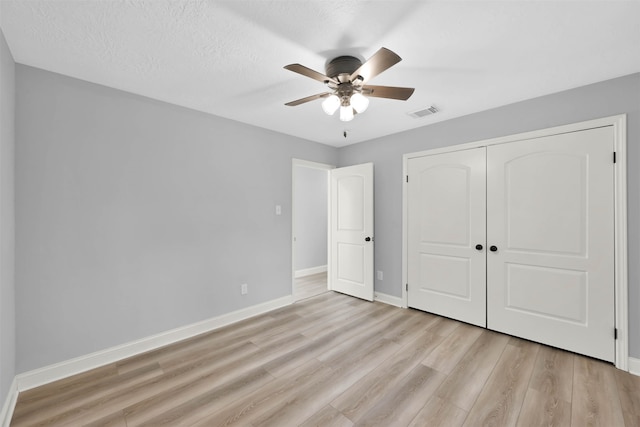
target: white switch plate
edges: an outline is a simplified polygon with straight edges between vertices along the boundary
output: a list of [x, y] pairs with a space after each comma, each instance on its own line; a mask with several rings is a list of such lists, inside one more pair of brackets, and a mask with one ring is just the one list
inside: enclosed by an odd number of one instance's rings
[[277, 215], [281, 215], [282, 212], [281, 205], [276, 205], [275, 208], [275, 214]]
[[241, 295], [246, 295], [248, 292], [248, 285], [246, 284], [242, 284], [241, 287]]
[[377, 279], [379, 280], [383, 280], [383, 271], [377, 271]]

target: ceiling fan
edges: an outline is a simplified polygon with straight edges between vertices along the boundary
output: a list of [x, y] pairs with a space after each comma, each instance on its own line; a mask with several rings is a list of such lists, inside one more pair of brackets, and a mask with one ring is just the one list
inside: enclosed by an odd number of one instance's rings
[[414, 88], [367, 85], [369, 80], [401, 61], [400, 57], [390, 50], [383, 47], [364, 63], [354, 56], [340, 56], [333, 59], [326, 65], [326, 75], [299, 64], [291, 64], [284, 67], [286, 69], [322, 82], [327, 85], [330, 91], [306, 97], [286, 103], [287, 106], [295, 106], [321, 98], [325, 98], [322, 104], [323, 110], [329, 115], [333, 115], [340, 107], [340, 120], [349, 121], [353, 119], [355, 113], [361, 113], [365, 111], [369, 103], [367, 96], [400, 100], [406, 100], [414, 93]]

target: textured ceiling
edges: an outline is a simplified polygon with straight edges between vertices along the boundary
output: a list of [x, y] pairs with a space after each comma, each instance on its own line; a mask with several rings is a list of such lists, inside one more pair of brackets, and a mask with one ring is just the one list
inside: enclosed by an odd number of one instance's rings
[[[0, 24], [16, 62], [48, 70], [329, 145], [342, 146], [422, 126], [506, 104], [640, 71], [640, 1], [353, 1], [287, 0], [179, 1], [52, 0], [46, 1], [0, 0]], [[366, 59], [384, 45], [404, 58], [401, 62], [372, 80], [370, 84], [416, 87], [414, 95], [407, 102], [373, 98], [367, 111], [346, 124], [324, 114], [318, 100], [293, 108], [283, 103], [326, 90], [321, 83], [283, 69], [285, 64], [300, 63], [323, 73], [325, 63], [333, 57], [347, 54]], [[417, 119], [406, 114], [435, 104], [440, 113]]]

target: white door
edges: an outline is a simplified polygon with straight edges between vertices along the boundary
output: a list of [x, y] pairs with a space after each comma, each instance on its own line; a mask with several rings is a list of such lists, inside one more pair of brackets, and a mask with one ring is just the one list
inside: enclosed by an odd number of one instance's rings
[[480, 326], [486, 327], [486, 244], [485, 240], [486, 218], [485, 178], [486, 174], [485, 147], [410, 159], [408, 165], [408, 306], [460, 320]]
[[329, 279], [329, 288], [333, 290], [373, 302], [374, 293], [373, 272], [374, 267], [373, 262], [374, 249], [373, 236], [373, 163], [352, 166], [330, 170], [330, 206]]
[[488, 328], [608, 361], [614, 361], [614, 206], [613, 127], [605, 127], [487, 147], [487, 240], [490, 250], [487, 254], [488, 272]]

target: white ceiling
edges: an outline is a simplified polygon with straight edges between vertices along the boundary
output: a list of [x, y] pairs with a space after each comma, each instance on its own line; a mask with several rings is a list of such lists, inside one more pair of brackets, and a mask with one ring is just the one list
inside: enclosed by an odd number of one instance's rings
[[[62, 1], [0, 0], [0, 24], [16, 62], [48, 70], [329, 145], [342, 146], [422, 126], [487, 109], [640, 71], [640, 1], [476, 1], [232, 0], [146, 1], [84, 0]], [[373, 98], [367, 111], [346, 124], [324, 114], [319, 100], [295, 107], [286, 107], [285, 102], [326, 91], [321, 83], [283, 69], [284, 64], [299, 63], [324, 73], [324, 64], [334, 57], [347, 54], [366, 59], [383, 46], [399, 54], [404, 60], [372, 80], [370, 84], [415, 87], [416, 91], [407, 102]], [[435, 105], [441, 112], [417, 120], [406, 113]]]

